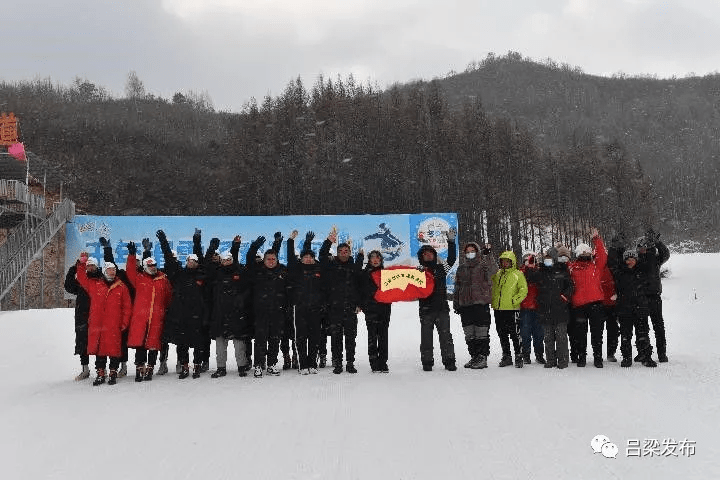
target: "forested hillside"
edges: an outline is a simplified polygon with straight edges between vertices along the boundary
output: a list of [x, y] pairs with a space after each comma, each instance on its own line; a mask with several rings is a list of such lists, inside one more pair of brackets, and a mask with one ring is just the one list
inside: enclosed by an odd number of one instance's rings
[[[716, 119], [707, 91], [684, 83], [712, 84], [715, 77], [674, 81], [591, 77], [570, 69], [530, 62], [512, 56], [489, 59], [457, 76], [391, 87], [384, 92], [348, 79], [322, 79], [308, 87], [294, 79], [280, 96], [249, 102], [241, 113], [215, 112], [207, 99], [177, 94], [171, 100], [146, 95], [137, 77], [124, 98], [110, 98], [101, 87], [79, 78], [72, 86], [57, 86], [48, 80], [16, 84], [0, 83], [0, 103], [21, 118], [21, 137], [31, 155], [34, 176], [43, 176], [37, 165], [52, 165], [65, 190], [85, 212], [100, 214], [212, 215], [376, 213], [458, 211], [464, 236], [518, 248], [522, 236], [537, 244], [532, 226], [553, 225], [553, 240], [572, 241], [594, 224], [609, 234], [622, 233], [630, 239], [648, 226], [659, 227], [668, 239], [690, 236], [711, 244], [717, 227], [717, 172], [711, 152], [718, 147], [713, 124], [701, 122], [700, 116]], [[687, 132], [659, 132], [657, 125], [684, 124]], [[624, 91], [625, 85], [635, 85], [645, 96]], [[664, 115], [650, 108], [652, 104], [665, 105]], [[658, 92], [682, 91], [681, 98]], [[650, 151], [665, 162], [651, 161]]]

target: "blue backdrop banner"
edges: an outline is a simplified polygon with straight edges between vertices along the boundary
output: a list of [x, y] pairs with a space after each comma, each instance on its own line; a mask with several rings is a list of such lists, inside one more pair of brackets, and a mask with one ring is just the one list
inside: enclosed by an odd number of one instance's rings
[[[81, 251], [85, 251], [102, 262], [103, 252], [98, 238], [104, 237], [111, 241], [116, 262], [121, 268], [125, 267], [127, 252], [126, 244], [133, 240], [142, 252], [141, 240], [148, 237], [153, 244], [153, 256], [161, 267], [165, 263], [155, 234], [160, 228], [165, 232], [172, 249], [177, 251], [179, 260], [184, 264], [186, 256], [192, 252], [192, 238], [196, 227], [202, 230], [203, 253], [207, 248], [212, 237], [220, 238], [220, 251], [229, 250], [235, 235], [241, 235], [240, 261], [245, 264], [245, 255], [251, 242], [261, 235], [267, 239], [260, 252], [272, 246], [274, 233], [280, 231], [284, 238], [279, 257], [281, 263], [286, 263], [287, 250], [286, 239], [295, 228], [300, 233], [295, 241], [296, 253], [301, 249], [307, 230], [316, 232], [312, 247], [317, 254], [321, 245], [333, 229], [337, 230], [339, 242], [352, 241], [353, 256], [363, 247], [366, 255], [372, 250], [380, 250], [383, 254], [386, 265], [417, 265], [417, 251], [424, 244], [432, 245], [438, 252], [440, 258], [445, 259], [447, 255], [447, 243], [445, 232], [453, 226], [457, 231], [457, 215], [453, 213], [433, 213], [429, 214], [282, 216], [98, 216], [79, 215], [66, 227], [66, 269], [75, 263]], [[448, 277], [448, 290], [453, 292], [454, 267]], [[335, 251], [336, 243], [330, 251]]]

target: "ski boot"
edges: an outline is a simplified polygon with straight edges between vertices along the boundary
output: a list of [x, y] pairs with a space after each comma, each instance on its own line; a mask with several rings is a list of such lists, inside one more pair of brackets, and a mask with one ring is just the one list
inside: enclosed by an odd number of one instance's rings
[[108, 385], [114, 385], [117, 383], [117, 379], [118, 373], [116, 370], [112, 370], [112, 368], [109, 373]]
[[[515, 363], [514, 363], [516, 368], [523, 368], [524, 364], [525, 364], [524, 360], [525, 359], [518, 355], [516, 355], [515, 358]], [[528, 362], [529, 360], [529, 355], [528, 357]]]
[[[216, 371], [211, 374], [211, 378], [216, 378], [223, 377], [227, 375], [227, 372], [226, 367], [217, 367]], [[245, 370], [240, 370], [241, 373]]]
[[346, 371], [349, 373], [353, 374], [357, 373], [357, 370], [352, 362], [348, 362], [346, 366]]
[[154, 369], [154, 365], [148, 365], [145, 369], [143, 381], [152, 381], [153, 377]]
[[87, 365], [81, 365], [82, 369], [80, 373], [75, 377], [75, 381], [80, 381], [89, 378], [89, 366]]
[[500, 367], [504, 367], [513, 365], [513, 361], [511, 356], [509, 355], [503, 355], [498, 365]]
[[104, 383], [105, 383], [105, 369], [100, 368], [102, 369], [97, 369], [97, 374], [96, 378], [93, 382], [92, 386], [98, 386]]
[[189, 375], [189, 365], [186, 363], [181, 365], [181, 368], [178, 379], [184, 379], [188, 377]]
[[535, 359], [536, 357], [536, 362], [539, 364], [546, 364], [546, 361], [541, 352], [540, 354], [536, 354]]
[[137, 365], [136, 367], [136, 371], [135, 382], [142, 382], [144, 378], [144, 365]]
[[194, 364], [193, 372], [192, 377], [194, 379], [200, 378], [202, 370], [202, 364]]

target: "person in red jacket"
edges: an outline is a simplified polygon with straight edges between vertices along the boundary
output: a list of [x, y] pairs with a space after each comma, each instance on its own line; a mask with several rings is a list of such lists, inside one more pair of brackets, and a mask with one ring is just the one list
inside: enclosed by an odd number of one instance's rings
[[128, 337], [128, 346], [135, 349], [136, 382], [152, 380], [153, 371], [159, 353], [166, 309], [169, 305], [172, 297], [172, 291], [170, 282], [167, 276], [158, 270], [155, 260], [151, 257], [145, 258], [142, 263], [143, 271], [137, 271], [135, 255], [137, 250], [133, 241], [127, 244], [128, 252], [126, 271], [129, 280], [136, 290]]
[[[526, 364], [531, 364], [531, 350], [534, 349], [536, 361], [541, 364], [545, 364], [544, 353], [544, 333], [542, 324], [539, 322], [537, 313], [538, 307], [537, 299], [538, 297], [538, 288], [537, 284], [528, 280], [528, 293], [520, 306], [520, 332], [523, 362]], [[520, 270], [528, 279], [528, 271], [535, 272], [538, 270], [535, 252], [531, 252], [523, 255], [523, 264]]]
[[105, 369], [107, 365], [107, 357], [110, 356], [110, 374], [109, 385], [114, 385], [117, 380], [117, 370], [119, 366], [121, 354], [122, 332], [128, 328], [132, 309], [132, 303], [128, 287], [116, 276], [117, 268], [114, 263], [108, 262], [104, 264], [102, 277], [88, 277], [85, 260], [88, 258], [86, 253], [81, 255], [80, 259], [77, 265], [77, 281], [90, 299], [90, 310], [88, 320], [88, 334], [87, 355], [95, 355], [97, 376], [92, 385], [97, 386], [105, 382]]
[[577, 366], [582, 367], [586, 366], [588, 321], [590, 326], [591, 342], [595, 367], [603, 368], [603, 357], [602, 353], [604, 322], [605, 316], [603, 306], [604, 294], [602, 289], [601, 280], [607, 264], [607, 252], [597, 229], [593, 229], [591, 233], [595, 251], [587, 244], [579, 244], [576, 248], [576, 260], [569, 264], [569, 269], [574, 288], [571, 302], [573, 309], [576, 349], [578, 355]]

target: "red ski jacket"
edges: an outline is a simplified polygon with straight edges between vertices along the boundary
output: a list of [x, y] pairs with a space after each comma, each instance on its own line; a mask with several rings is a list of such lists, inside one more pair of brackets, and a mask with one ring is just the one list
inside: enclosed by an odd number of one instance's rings
[[168, 278], [163, 272], [159, 271], [155, 276], [151, 276], [144, 272], [137, 271], [135, 255], [129, 255], [127, 260], [126, 269], [127, 276], [136, 291], [128, 336], [128, 346], [132, 348], [145, 348], [149, 350], [160, 350], [165, 314], [172, 297], [172, 288]]
[[573, 307], [580, 307], [595, 302], [602, 302], [605, 297], [601, 284], [601, 280], [607, 263], [607, 252], [602, 240], [599, 236], [592, 239], [594, 246], [595, 254], [593, 259], [589, 261], [574, 261], [569, 264], [569, 270], [574, 286], [574, 291], [571, 302]]
[[108, 283], [104, 278], [88, 278], [84, 264], [79, 264], [77, 270], [77, 281], [90, 297], [90, 310], [88, 324], [88, 334], [87, 355], [121, 357], [122, 332], [128, 328], [132, 311], [132, 303], [128, 287], [117, 276], [112, 283]]

